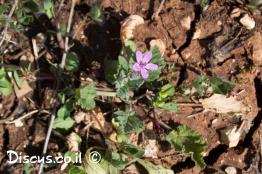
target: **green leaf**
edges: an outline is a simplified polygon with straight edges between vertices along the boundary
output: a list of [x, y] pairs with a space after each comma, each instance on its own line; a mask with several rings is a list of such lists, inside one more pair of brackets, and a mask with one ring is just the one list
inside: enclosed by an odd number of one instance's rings
[[30, 163], [24, 163], [23, 166], [23, 174], [31, 174], [32, 170], [32, 164]]
[[50, 18], [54, 17], [53, 16], [53, 11], [54, 5], [52, 0], [44, 0], [43, 5], [43, 12]]
[[39, 8], [37, 7], [39, 7], [37, 3], [32, 0], [27, 0], [23, 2], [22, 8], [27, 9], [29, 10], [27, 11], [34, 12], [38, 12], [39, 10]]
[[111, 158], [110, 162], [113, 166], [119, 170], [121, 170], [125, 169], [125, 168], [128, 163], [128, 156], [122, 153], [112, 152], [111, 153]]
[[7, 96], [11, 94], [13, 90], [11, 81], [8, 78], [8, 76], [4, 68], [1, 68], [0, 71], [0, 91], [3, 95]]
[[136, 50], [137, 49], [136, 44], [134, 41], [128, 40], [126, 42], [125, 40], [124, 46], [132, 52], [134, 53]]
[[[84, 162], [86, 174], [118, 174], [120, 173], [118, 169], [109, 163], [109, 161], [105, 159], [105, 158], [102, 153], [99, 152], [100, 156], [101, 154], [101, 159], [99, 163], [94, 162], [90, 160], [90, 155], [93, 148], [89, 148], [91, 149], [88, 149], [85, 155], [85, 159]], [[114, 173], [111, 173], [112, 172]]]
[[203, 159], [203, 153], [207, 145], [207, 143], [203, 140], [202, 139], [202, 135], [198, 132], [195, 131], [188, 127], [184, 125], [182, 125], [177, 127], [177, 129], [172, 131], [168, 134], [166, 138], [169, 143], [170, 143], [172, 147], [175, 147], [176, 151], [182, 151], [180, 152], [190, 153], [193, 160], [195, 161], [196, 165], [200, 167], [200, 168], [204, 168], [207, 166], [206, 165]]
[[150, 162], [140, 159], [139, 159], [136, 161], [140, 164], [147, 170], [148, 174], [174, 174], [174, 172], [172, 170], [166, 169], [162, 166], [160, 165], [157, 166], [153, 164]]
[[126, 59], [122, 56], [119, 56], [118, 59], [120, 67], [124, 69], [126, 71], [130, 70], [129, 69], [128, 63]]
[[220, 94], [224, 94], [224, 95], [228, 93], [231, 89], [235, 87], [236, 86], [232, 83], [226, 80], [221, 79], [217, 77], [211, 77], [210, 79], [211, 87], [213, 88], [213, 92], [216, 93]]
[[13, 74], [14, 79], [19, 89], [21, 89], [22, 82], [21, 79], [20, 79], [18, 74], [17, 71], [14, 71]]
[[103, 17], [104, 19], [102, 11], [99, 7], [95, 6], [92, 6], [90, 10], [89, 15], [91, 18], [93, 20], [97, 22], [103, 22]]
[[16, 10], [15, 13], [17, 21], [24, 25], [27, 25], [33, 22], [34, 19], [33, 16], [27, 13], [25, 8], [20, 8]]
[[74, 163], [75, 163], [77, 158], [78, 158], [79, 154], [78, 152], [68, 151], [64, 154], [64, 159], [67, 158], [71, 159], [71, 162]]
[[161, 89], [159, 93], [159, 97], [162, 99], [166, 99], [166, 98], [174, 96], [175, 92], [175, 89], [173, 85], [171, 84], [166, 84], [168, 85], [164, 85]]
[[96, 103], [95, 102], [94, 98], [96, 97], [96, 92], [95, 85], [96, 84], [92, 83], [88, 85], [87, 85], [83, 87], [82, 87], [76, 91], [76, 96], [77, 104], [81, 106], [80, 107], [84, 109], [89, 110], [94, 108]]
[[73, 107], [73, 103], [72, 101], [68, 101], [70, 102], [66, 102], [62, 107], [61, 106], [57, 113], [58, 118], [62, 118], [64, 119], [71, 116], [71, 112], [72, 112], [74, 108]]
[[209, 3], [209, 0], [200, 0], [200, 5], [203, 10]]
[[172, 112], [176, 112], [179, 111], [179, 110], [176, 103], [174, 102], [167, 102], [169, 103], [165, 103], [161, 106], [159, 107], [161, 108]]
[[74, 120], [70, 117], [64, 118], [66, 119], [58, 117], [57, 119], [56, 117], [54, 124], [53, 129], [61, 129], [68, 130], [73, 126], [74, 122]]
[[105, 78], [109, 83], [114, 84], [114, 83], [116, 80], [115, 74], [117, 74], [119, 65], [119, 62], [115, 60], [105, 60]]
[[67, 173], [70, 174], [86, 174], [85, 171], [85, 169], [81, 166], [80, 166], [72, 165], [74, 166], [70, 166], [70, 168]]
[[120, 110], [113, 113], [113, 117], [112, 122], [115, 127], [119, 133], [127, 134], [130, 133], [134, 132], [139, 133], [143, 131], [144, 129], [144, 125], [142, 121], [136, 116], [135, 112], [127, 111], [129, 110], [124, 111], [120, 111]]
[[121, 146], [120, 146], [123, 151], [127, 153], [132, 155], [132, 156], [136, 158], [140, 158], [143, 157], [144, 153], [144, 150], [132, 144], [122, 143], [121, 142]]
[[201, 76], [197, 77], [194, 81], [193, 79], [192, 86], [197, 90], [197, 94], [200, 96], [204, 96], [207, 89], [209, 85], [209, 81], [207, 77], [203, 76]]
[[79, 60], [77, 56], [74, 52], [69, 52], [67, 55], [65, 66], [65, 68], [66, 70], [74, 72], [78, 70], [79, 66]]

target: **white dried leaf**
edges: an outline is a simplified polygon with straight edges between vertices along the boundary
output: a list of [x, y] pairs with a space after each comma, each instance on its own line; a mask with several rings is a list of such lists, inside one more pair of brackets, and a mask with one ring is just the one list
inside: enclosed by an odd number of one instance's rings
[[81, 143], [81, 139], [80, 136], [73, 132], [66, 138], [66, 140], [68, 147], [69, 150], [74, 152], [78, 152], [79, 150], [79, 144]]
[[124, 41], [129, 40], [133, 38], [134, 37], [133, 34], [134, 31], [137, 26], [142, 24], [144, 23], [144, 19], [141, 16], [137, 15], [131, 15], [125, 19], [121, 26], [120, 36], [123, 42], [126, 42]]
[[237, 126], [234, 127], [234, 128], [226, 132], [227, 137], [228, 136], [229, 145], [230, 149], [232, 147], [236, 147], [238, 144], [241, 138], [241, 133], [238, 129], [237, 131]]
[[165, 43], [160, 39], [153, 39], [155, 40], [151, 40], [149, 44], [150, 44], [150, 47], [158, 47], [159, 48], [161, 53], [162, 53], [162, 55], [165, 53], [166, 47]]
[[16, 128], [21, 127], [23, 126], [23, 122], [19, 119], [15, 121], [14, 120], [15, 127], [18, 127]]
[[157, 141], [155, 140], [148, 140], [147, 144], [144, 149], [145, 149], [144, 157], [153, 158], [158, 158], [157, 154], [159, 150], [157, 145]]
[[240, 101], [237, 100], [233, 97], [227, 97], [224, 95], [219, 94], [215, 94], [210, 97], [202, 100], [200, 101], [202, 104], [204, 109], [209, 110], [211, 110], [217, 113], [227, 114], [228, 113], [234, 113], [245, 114], [248, 110], [246, 106]]
[[85, 117], [86, 113], [85, 113], [81, 111], [81, 112], [76, 113], [73, 118], [74, 118], [75, 122], [78, 123], [79, 123], [85, 120]]
[[251, 30], [255, 27], [255, 23], [254, 19], [253, 19], [247, 14], [246, 14], [240, 19], [240, 23], [244, 26], [249, 30]]

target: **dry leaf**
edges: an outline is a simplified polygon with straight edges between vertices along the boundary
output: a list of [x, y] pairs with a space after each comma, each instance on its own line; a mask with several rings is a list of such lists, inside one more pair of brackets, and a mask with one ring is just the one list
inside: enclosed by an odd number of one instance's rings
[[233, 97], [227, 97], [224, 95], [219, 94], [215, 94], [210, 97], [202, 100], [200, 101], [202, 104], [204, 109], [209, 110], [211, 110], [217, 113], [227, 114], [228, 113], [240, 113], [245, 114], [248, 110], [246, 106], [240, 101], [237, 100]]
[[72, 132], [66, 139], [67, 145], [68, 145], [68, 149], [71, 151], [78, 152], [79, 150], [79, 144], [81, 143], [81, 139], [76, 133]]
[[247, 14], [246, 14], [240, 19], [240, 23], [244, 26], [249, 30], [251, 30], [255, 27], [255, 23], [254, 19], [253, 19]]
[[155, 40], [151, 40], [150, 43], [150, 47], [158, 47], [159, 48], [161, 53], [162, 53], [162, 55], [165, 53], [166, 47], [165, 43], [160, 39], [153, 39]]
[[137, 15], [131, 15], [125, 19], [121, 26], [121, 32], [120, 30], [121, 35], [121, 38], [124, 43], [127, 40], [129, 40], [133, 38], [134, 37], [133, 34], [135, 28], [139, 25], [140, 25], [144, 23], [144, 19], [141, 16]]
[[26, 80], [22, 80], [21, 87], [22, 88], [18, 88], [17, 85], [14, 85], [14, 90], [16, 94], [17, 98], [20, 98], [29, 93], [32, 91], [32, 88], [31, 88]]
[[157, 141], [155, 140], [149, 140], [145, 143], [147, 143], [144, 148], [145, 150], [144, 157], [152, 158], [156, 158], [155, 159], [159, 157], [157, 155], [159, 150], [157, 145]]

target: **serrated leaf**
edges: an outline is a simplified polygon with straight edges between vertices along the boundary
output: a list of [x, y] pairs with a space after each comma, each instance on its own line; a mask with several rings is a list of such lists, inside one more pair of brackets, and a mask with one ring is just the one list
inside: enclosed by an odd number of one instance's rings
[[163, 99], [167, 99], [166, 98], [174, 96], [175, 92], [175, 90], [174, 86], [170, 84], [165, 84], [167, 85], [164, 85], [161, 89], [159, 93], [159, 97]]
[[67, 173], [70, 174], [86, 174], [85, 171], [85, 169], [81, 166], [80, 166], [72, 165], [74, 166], [70, 166], [70, 168]]
[[78, 70], [79, 66], [79, 60], [77, 56], [74, 52], [71, 52], [67, 54], [66, 62], [65, 64], [65, 68], [66, 70], [74, 72]]
[[45, 14], [50, 18], [54, 17], [53, 16], [53, 11], [54, 5], [52, 0], [44, 0], [43, 5], [43, 9]]
[[211, 86], [213, 90], [214, 93], [220, 94], [224, 94], [224, 95], [228, 93], [231, 89], [235, 87], [236, 86], [232, 83], [226, 80], [221, 79], [217, 77], [211, 77], [210, 80]]
[[57, 118], [63, 118], [64, 119], [71, 116], [72, 115], [70, 115], [73, 110], [73, 104], [70, 100], [69, 102], [67, 102], [61, 107], [59, 109], [57, 113], [57, 117], [58, 116]]
[[207, 89], [209, 85], [209, 79], [207, 77], [203, 76], [198, 76], [194, 81], [193, 79], [192, 86], [197, 90], [197, 94], [200, 96], [204, 96]]
[[128, 71], [129, 68], [127, 60], [122, 56], [119, 56], [118, 59], [118, 63], [119, 61], [120, 68], [122, 68], [126, 71]]
[[132, 112], [127, 110], [125, 111], [120, 111], [114, 112], [113, 116], [113, 120], [112, 121], [114, 126], [115, 126], [119, 133], [127, 134], [130, 133], [134, 132], [139, 133], [143, 131], [144, 127], [144, 125], [142, 121], [136, 116], [135, 112]]
[[77, 104], [81, 106], [80, 107], [84, 109], [89, 110], [94, 108], [96, 103], [95, 102], [94, 98], [96, 97], [96, 93], [95, 84], [93, 83], [88, 85], [87, 85], [77, 90], [76, 95]]
[[53, 129], [61, 129], [68, 130], [73, 126], [74, 122], [74, 120], [70, 117], [64, 118], [66, 119], [58, 117], [57, 119], [56, 117], [54, 124]]
[[140, 164], [147, 170], [148, 174], [174, 174], [174, 172], [172, 170], [166, 169], [162, 166], [160, 165], [157, 166], [153, 164], [150, 162], [140, 159], [139, 159], [136, 161]]
[[101, 160], [97, 163], [90, 160], [90, 154], [93, 149], [94, 148], [89, 148], [91, 149], [88, 149], [85, 155], [85, 159], [84, 163], [85, 167], [85, 170], [87, 174], [110, 174], [112, 173], [108, 173], [112, 171], [113, 172], [112, 174], [119, 174], [120, 172], [117, 168], [110, 164], [108, 160], [106, 160], [102, 153], [98, 152], [101, 156]]
[[115, 60], [105, 60], [105, 72], [104, 70], [106, 80], [110, 83], [113, 84], [114, 84], [115, 80], [116, 82], [116, 77], [113, 75], [117, 74], [119, 65], [119, 62]]
[[125, 168], [129, 161], [128, 160], [128, 156], [122, 153], [115, 152], [111, 152], [111, 156], [110, 163], [116, 168], [120, 170], [126, 169]]
[[205, 168], [206, 165], [203, 159], [203, 153], [207, 145], [207, 144], [203, 139], [202, 141], [202, 136], [199, 132], [195, 131], [188, 127], [184, 125], [182, 125], [177, 127], [177, 129], [172, 131], [168, 134], [166, 138], [169, 143], [178, 151], [184, 152], [187, 153], [191, 153], [191, 156], [194, 161], [195, 161], [196, 165], [200, 167], [201, 168]]
[[126, 48], [130, 50], [130, 51], [134, 53], [135, 52], [137, 47], [136, 48], [136, 43], [134, 41], [128, 40], [127, 41], [126, 40], [124, 44]]
[[131, 155], [136, 158], [140, 158], [143, 157], [143, 156], [145, 152], [144, 150], [132, 144], [122, 143], [121, 146], [120, 146], [123, 151]]

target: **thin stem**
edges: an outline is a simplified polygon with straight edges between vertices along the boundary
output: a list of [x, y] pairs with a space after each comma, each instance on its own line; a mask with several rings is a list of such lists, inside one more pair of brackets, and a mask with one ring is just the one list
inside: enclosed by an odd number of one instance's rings
[[[6, 39], [5, 38], [7, 33], [8, 25], [8, 21], [5, 23], [5, 26], [3, 32], [3, 36], [0, 42], [0, 48]], [[15, 0], [11, 10], [9, 13], [8, 18], [9, 21], [10, 20], [17, 6], [18, 2], [18, 0]]]
[[[54, 98], [56, 98], [56, 94], [60, 86], [60, 76], [62, 75], [64, 68], [67, 55], [68, 48], [69, 38], [70, 37], [66, 36], [65, 41], [65, 49], [63, 54], [62, 59], [60, 66], [60, 67], [58, 70], [58, 77], [57, 82], [55, 87], [55, 91], [53, 97]], [[56, 107], [54, 107], [51, 116], [49, 126], [46, 137], [43, 150], [42, 155], [45, 156], [47, 152], [47, 148], [49, 143], [50, 138], [53, 127], [54, 122], [56, 115]], [[74, 9], [76, 4], [76, 0], [72, 0], [72, 1], [69, 18], [67, 28], [67, 33], [69, 33], [71, 28], [72, 20], [74, 13]], [[39, 167], [38, 174], [42, 174], [44, 165], [44, 162], [42, 162]]]
[[158, 19], [159, 15], [159, 14], [163, 8], [165, 1], [166, 0], [162, 0], [160, 5], [158, 9], [154, 14], [152, 17], [153, 21], [155, 19]]

